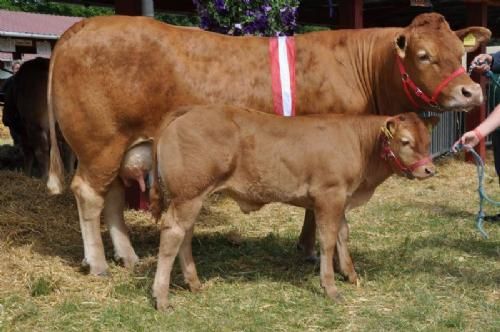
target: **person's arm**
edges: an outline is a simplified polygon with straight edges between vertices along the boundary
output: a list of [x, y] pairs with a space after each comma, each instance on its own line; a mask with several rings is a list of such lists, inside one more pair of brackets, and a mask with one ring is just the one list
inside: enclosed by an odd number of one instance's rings
[[500, 103], [489, 116], [481, 124], [471, 131], [465, 133], [459, 140], [454, 143], [453, 148], [454, 150], [457, 144], [462, 144], [470, 148], [472, 148], [478, 144], [483, 138], [491, 133], [500, 126]]

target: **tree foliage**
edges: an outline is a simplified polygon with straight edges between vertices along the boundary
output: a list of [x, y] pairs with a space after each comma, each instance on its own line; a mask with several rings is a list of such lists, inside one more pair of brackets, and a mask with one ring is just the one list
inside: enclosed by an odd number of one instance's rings
[[114, 9], [104, 7], [88, 6], [76, 5], [50, 2], [45, 0], [0, 0], [0, 9], [4, 9], [18, 11], [32, 12], [57, 15], [86, 17], [102, 15], [110, 15], [114, 14]]

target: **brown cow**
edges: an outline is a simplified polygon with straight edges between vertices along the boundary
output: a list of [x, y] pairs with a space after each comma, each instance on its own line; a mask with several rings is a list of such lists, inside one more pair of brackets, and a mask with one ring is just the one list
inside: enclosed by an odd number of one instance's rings
[[[34, 166], [35, 161], [39, 170], [38, 174], [43, 178], [47, 176], [49, 168], [49, 151], [50, 147], [49, 136], [49, 123], [47, 107], [47, 85], [50, 59], [42, 58], [35, 58], [22, 64], [19, 70], [10, 80], [6, 89], [5, 104], [2, 119], [5, 125], [9, 127], [10, 132], [15, 144], [20, 146], [23, 152], [24, 158], [24, 171], [26, 175], [30, 176], [34, 175]], [[73, 160], [71, 158], [72, 154], [59, 133], [57, 136], [59, 144], [65, 152], [67, 168]]]
[[[99, 225], [101, 212], [104, 208], [104, 218], [109, 227], [115, 250], [126, 266], [132, 266], [137, 260], [123, 220], [123, 183], [117, 179], [124, 153], [135, 144], [151, 138], [165, 114], [179, 106], [212, 103], [223, 103], [249, 107], [270, 113], [273, 109], [269, 63], [269, 39], [260, 37], [232, 37], [204, 31], [171, 26], [148, 18], [115, 16], [90, 18], [77, 23], [64, 33], [55, 47], [51, 62], [49, 101], [64, 135], [78, 157], [79, 165], [71, 186], [78, 203], [85, 257], [92, 274], [106, 273], [107, 267]], [[413, 109], [408, 96], [414, 95], [415, 86], [406, 91], [402, 84], [402, 76], [406, 83], [413, 82], [427, 95], [432, 96], [437, 89], [442, 91], [426, 104], [412, 96], [421, 106], [438, 105], [443, 110], [468, 110], [482, 102], [481, 88], [464, 73], [457, 73], [465, 50], [461, 39], [470, 33], [476, 37], [474, 49], [492, 34], [486, 28], [474, 27], [453, 32], [443, 17], [437, 14], [419, 15], [407, 28], [392, 28], [324, 31], [295, 36], [296, 54], [296, 114], [335, 112], [357, 114], [395, 114]], [[48, 187], [52, 193], [61, 192], [63, 178], [57, 151], [53, 149]], [[306, 230], [313, 228], [315, 223], [310, 221]], [[398, 68], [398, 60], [404, 69], [402, 74]]]
[[206, 197], [213, 192], [223, 192], [234, 199], [245, 213], [257, 210], [267, 203], [279, 202], [314, 210], [321, 248], [320, 276], [322, 286], [329, 297], [337, 300], [338, 294], [334, 282], [332, 261], [335, 247], [338, 253], [340, 270], [354, 283], [358, 280], [347, 248], [348, 230], [345, 215], [346, 211], [366, 203], [380, 184], [396, 171], [408, 177], [423, 179], [434, 174], [434, 166], [429, 156], [430, 132], [428, 127], [436, 123], [438, 118], [420, 119], [414, 112], [394, 117], [338, 115], [329, 114], [292, 118], [284, 118], [229, 106], [199, 106], [174, 112], [167, 116], [160, 130], [154, 151], [157, 155], [154, 169], [159, 172], [152, 195], [152, 203], [157, 219], [162, 191], [157, 188], [159, 178], [169, 196], [169, 206], [161, 221], [162, 229], [158, 265], [153, 290], [159, 310], [168, 308], [168, 291], [172, 265], [178, 253], [185, 280], [192, 290], [197, 290], [200, 285], [191, 251], [191, 240], [194, 222]]

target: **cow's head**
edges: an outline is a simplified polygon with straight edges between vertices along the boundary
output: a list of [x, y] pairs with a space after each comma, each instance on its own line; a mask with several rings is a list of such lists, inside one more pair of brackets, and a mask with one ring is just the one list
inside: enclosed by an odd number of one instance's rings
[[[489, 40], [491, 33], [488, 29], [480, 27], [471, 27], [453, 32], [442, 15], [432, 13], [417, 16], [409, 26], [396, 36], [394, 43], [396, 54], [412, 81], [429, 97], [435, 96], [435, 101], [443, 110], [467, 111], [483, 102], [482, 90], [479, 85], [471, 80], [467, 73], [458, 71], [462, 66], [462, 57], [465, 53], [476, 50], [480, 44]], [[421, 98], [415, 97], [419, 105], [425, 104]]]
[[381, 157], [391, 164], [390, 165], [396, 172], [411, 178], [424, 179], [435, 174], [435, 167], [432, 162], [429, 149], [431, 140], [431, 130], [439, 121], [439, 117], [420, 118], [414, 113], [406, 113], [388, 119], [385, 124], [381, 138]]

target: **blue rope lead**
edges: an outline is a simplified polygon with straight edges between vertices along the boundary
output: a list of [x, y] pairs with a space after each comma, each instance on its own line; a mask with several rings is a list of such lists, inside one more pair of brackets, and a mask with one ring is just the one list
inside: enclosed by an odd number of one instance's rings
[[[479, 205], [479, 210], [477, 214], [476, 221], [476, 226], [478, 230], [485, 239], [487, 239], [488, 235], [483, 227], [485, 216], [483, 208], [485, 201], [495, 206], [500, 206], [500, 202], [494, 200], [489, 197], [486, 193], [484, 189], [484, 163], [482, 159], [477, 152], [473, 149], [467, 149], [474, 157], [478, 175], [478, 183]], [[459, 144], [454, 152], [458, 152], [459, 150], [464, 149], [464, 145]]]

